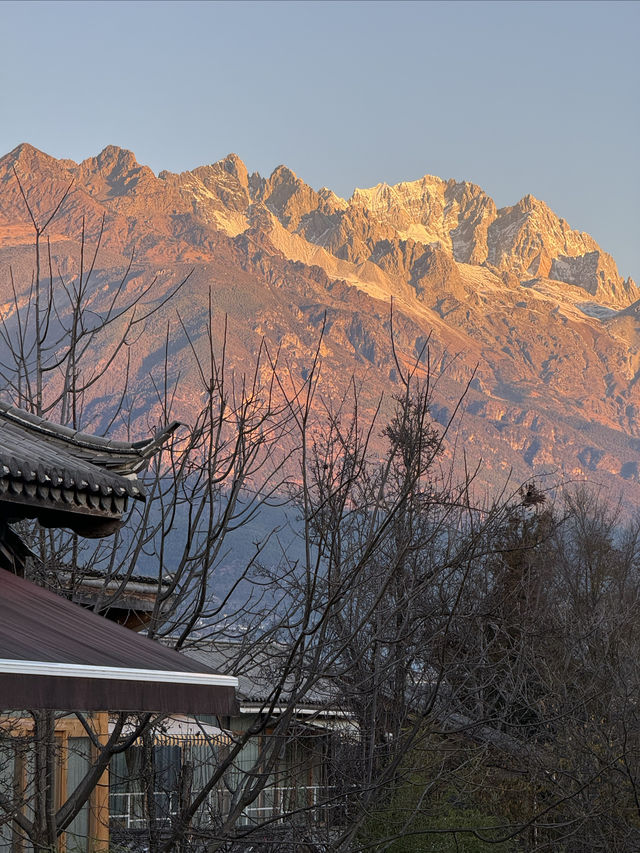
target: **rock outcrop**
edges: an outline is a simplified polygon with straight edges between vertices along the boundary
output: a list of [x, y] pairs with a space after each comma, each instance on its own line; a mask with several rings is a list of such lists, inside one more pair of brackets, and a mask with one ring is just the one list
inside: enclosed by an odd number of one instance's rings
[[[280, 348], [289, 369], [302, 378], [323, 327], [323, 398], [339, 397], [350, 374], [359, 371], [364, 407], [376, 408], [382, 390], [397, 394], [397, 366], [389, 348], [389, 304], [393, 297], [396, 352], [402, 364], [427, 363], [425, 344], [429, 341], [429, 365], [437, 380], [434, 419], [446, 425], [456, 399], [469, 384], [458, 440], [483, 463], [480, 482], [496, 486], [513, 470], [516, 480], [546, 469], [572, 477], [595, 477], [633, 500], [640, 500], [636, 459], [640, 443], [640, 292], [631, 279], [622, 279], [613, 260], [589, 235], [574, 230], [533, 195], [502, 209], [477, 185], [429, 176], [409, 182], [357, 190], [346, 200], [326, 188], [315, 191], [284, 165], [267, 177], [251, 174], [237, 154], [183, 173], [153, 172], [128, 151], [112, 146], [79, 164], [53, 158], [26, 144], [0, 158], [0, 304], [8, 323], [14, 310], [8, 268], [12, 266], [22, 300], [28, 299], [33, 231], [14, 173], [19, 175], [37, 221], [44, 223], [67, 191], [67, 197], [47, 230], [55, 266], [67, 278], [78, 274], [79, 239], [83, 226], [91, 248], [104, 230], [94, 275], [96, 311], [106, 302], [133, 254], [134, 263], [126, 283], [127, 292], [137, 293], [155, 276], [154, 297], [161, 301], [176, 281], [192, 269], [191, 277], [129, 352], [131, 372], [141, 399], [154, 399], [151, 376], [162, 358], [167, 323], [176, 330], [174, 376], [179, 377], [178, 416], [188, 420], [198, 393], [198, 372], [188, 366], [190, 347], [203, 332], [210, 299], [215, 316], [228, 315], [228, 358], [239, 368], [249, 364], [262, 336]], [[96, 353], [96, 364], [106, 364], [101, 382], [92, 386], [90, 407], [106, 414], [124, 376], [121, 364], [107, 364], [105, 352]], [[136, 409], [131, 422], [147, 416]]]

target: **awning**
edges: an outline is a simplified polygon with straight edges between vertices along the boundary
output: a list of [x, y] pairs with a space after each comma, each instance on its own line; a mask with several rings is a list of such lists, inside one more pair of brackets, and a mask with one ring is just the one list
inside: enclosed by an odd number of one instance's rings
[[[203, 723], [189, 716], [171, 715], [154, 724], [150, 730], [154, 743], [165, 745], [183, 746], [190, 745], [212, 745], [227, 744], [231, 742], [230, 734], [215, 726]], [[124, 737], [133, 733], [135, 729], [135, 722], [129, 721], [123, 726], [122, 735]], [[108, 732], [111, 736], [115, 726], [115, 722], [109, 722]]]
[[207, 666], [135, 633], [0, 568], [0, 711], [38, 709], [93, 711], [143, 711], [175, 713], [229, 715], [237, 712], [235, 696], [236, 678], [216, 673]]

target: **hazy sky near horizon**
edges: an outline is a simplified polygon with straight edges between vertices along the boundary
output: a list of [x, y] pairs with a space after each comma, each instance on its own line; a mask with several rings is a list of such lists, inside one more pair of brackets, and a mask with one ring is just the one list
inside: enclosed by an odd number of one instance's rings
[[26, 141], [54, 156], [82, 160], [112, 143], [130, 149], [155, 171], [181, 171], [215, 161], [235, 150], [251, 170], [267, 174], [283, 162], [314, 187], [328, 186], [344, 197], [355, 188], [415, 179], [426, 173], [478, 183], [503, 207], [530, 193], [544, 200], [575, 228], [588, 231], [617, 261], [621, 273], [640, 279], [639, 200], [640, 196], [640, 62], [638, 58], [640, 2], [481, 2], [178, 2], [5, 2], [0, 4], [3, 38], [0, 53], [0, 155]]

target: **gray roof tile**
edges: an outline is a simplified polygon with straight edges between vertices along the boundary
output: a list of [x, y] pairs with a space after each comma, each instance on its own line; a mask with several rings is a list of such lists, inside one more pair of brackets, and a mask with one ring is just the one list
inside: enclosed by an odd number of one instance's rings
[[93, 436], [47, 421], [29, 412], [0, 403], [0, 501], [4, 506], [6, 519], [12, 521], [22, 517], [40, 517], [41, 511], [88, 514], [113, 519], [121, 518], [129, 498], [144, 499], [143, 486], [135, 475], [147, 466], [149, 460], [178, 426], [176, 421], [151, 439], [130, 443]]

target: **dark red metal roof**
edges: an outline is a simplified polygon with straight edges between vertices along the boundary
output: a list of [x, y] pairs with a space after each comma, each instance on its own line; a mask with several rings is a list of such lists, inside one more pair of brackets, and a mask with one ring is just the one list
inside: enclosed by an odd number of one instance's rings
[[233, 714], [236, 709], [234, 685], [235, 679], [219, 675], [205, 665], [109, 621], [49, 591], [0, 568], [0, 711], [40, 708], [67, 710], [151, 711], [181, 713]]

